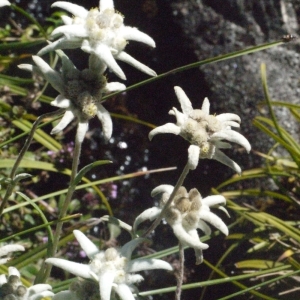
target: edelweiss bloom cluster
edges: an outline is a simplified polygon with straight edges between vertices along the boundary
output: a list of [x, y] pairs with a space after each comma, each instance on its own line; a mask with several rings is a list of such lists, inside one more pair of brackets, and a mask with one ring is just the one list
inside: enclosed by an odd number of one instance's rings
[[231, 148], [231, 145], [223, 140], [236, 143], [244, 147], [248, 153], [251, 149], [251, 145], [245, 137], [239, 133], [231, 129], [231, 127], [240, 127], [241, 118], [238, 115], [230, 113], [226, 113], [218, 115], [209, 115], [210, 105], [209, 100], [205, 98], [201, 109], [193, 109], [192, 104], [184, 92], [180, 87], [175, 87], [175, 92], [182, 108], [182, 112], [180, 112], [174, 107], [169, 112], [170, 115], [174, 115], [177, 121], [176, 125], [172, 123], [168, 123], [152, 130], [149, 134], [150, 141], [156, 134], [165, 133], [171, 133], [181, 136], [192, 144], [198, 147], [198, 155], [200, 159], [203, 158], [214, 159], [234, 169], [237, 173], [241, 173], [241, 167], [223, 153], [220, 149]]
[[2, 257], [4, 256], [8, 256], [11, 252], [24, 251], [25, 251], [25, 248], [21, 245], [13, 244], [10, 244], [0, 247], [0, 265], [5, 264], [9, 259], [8, 257], [4, 258]]
[[105, 76], [98, 72], [98, 65], [93, 56], [90, 57], [89, 64], [89, 68], [82, 71], [78, 70], [67, 56], [60, 51], [62, 62], [62, 72], [60, 73], [54, 70], [41, 58], [37, 56], [32, 56], [37, 67], [24, 64], [18, 67], [31, 71], [36, 71], [42, 75], [60, 94], [55, 100], [51, 102], [51, 105], [61, 108], [65, 108], [66, 111], [63, 117], [56, 127], [50, 133], [55, 134], [61, 131], [76, 117], [78, 121], [77, 138], [79, 142], [82, 142], [88, 129], [88, 121], [96, 115], [102, 124], [103, 133], [106, 140], [110, 139], [112, 132], [112, 121], [109, 113], [101, 103], [102, 95], [106, 93], [124, 90], [126, 88], [124, 84], [116, 82], [107, 83]]
[[46, 297], [51, 297], [54, 295], [51, 291], [51, 286], [47, 284], [38, 284], [31, 287], [27, 288], [21, 283], [19, 271], [13, 267], [8, 267], [8, 279], [4, 274], [0, 275], [0, 299], [5, 300], [37, 300], [42, 299]]
[[[77, 276], [87, 279], [91, 279], [96, 281], [99, 283], [100, 295], [101, 300], [105, 300], [114, 299], [113, 293], [117, 293], [121, 300], [133, 300], [134, 298], [131, 290], [135, 288], [134, 284], [138, 283], [144, 279], [141, 275], [132, 273], [145, 270], [159, 269], [172, 270], [172, 268], [170, 264], [162, 260], [156, 259], [143, 259], [143, 258], [131, 260], [131, 255], [136, 246], [144, 239], [135, 239], [124, 245], [121, 249], [109, 248], [105, 251], [101, 251], [80, 231], [74, 230], [74, 235], [82, 248], [90, 259], [91, 260], [89, 264], [85, 265], [58, 258], [50, 258], [46, 260], [46, 262], [63, 269]], [[68, 291], [63, 294], [66, 295], [71, 295], [75, 293], [76, 297], [80, 296], [73, 291]], [[59, 293], [56, 297], [62, 296], [64, 295]], [[68, 299], [62, 297], [54, 299]], [[87, 300], [85, 299], [77, 298], [81, 300]]]
[[141, 42], [155, 48], [155, 42], [151, 37], [135, 28], [127, 26], [123, 23], [124, 18], [121, 14], [116, 12], [114, 8], [114, 4], [112, 0], [100, 0], [99, 8], [94, 8], [89, 11], [82, 7], [72, 3], [61, 1], [56, 2], [51, 6], [61, 8], [71, 13], [75, 18], [63, 16], [64, 25], [57, 28], [52, 32], [52, 37], [62, 37], [51, 44], [43, 48], [37, 55], [43, 55], [48, 52], [58, 49], [72, 49], [80, 47], [84, 51], [88, 53], [93, 54], [100, 60], [98, 64], [102, 63], [99, 72], [103, 73], [107, 66], [118, 76], [122, 79], [127, 79], [124, 73], [117, 63], [115, 59], [123, 61], [133, 66], [143, 72], [152, 76], [156, 76], [156, 73], [151, 69], [138, 61], [125, 52], [124, 49], [129, 40]]
[[[200, 264], [203, 260], [202, 250], [206, 250], [209, 246], [206, 244], [201, 242], [198, 235], [197, 229], [201, 229], [205, 234], [210, 235], [211, 231], [210, 227], [204, 222], [207, 222], [214, 226], [227, 236], [228, 234], [228, 229], [225, 223], [216, 215], [210, 211], [210, 207], [212, 206], [226, 203], [226, 199], [222, 195], [209, 196], [203, 199], [197, 189], [192, 189], [188, 192], [184, 187], [180, 187], [170, 206], [166, 211], [164, 216], [166, 221], [172, 228], [175, 235], [184, 246], [188, 246], [194, 249], [196, 257], [196, 264]], [[158, 217], [169, 198], [174, 188], [172, 185], [160, 185], [153, 190], [151, 194], [154, 197], [159, 197], [160, 207], [153, 207], [146, 210], [139, 215], [136, 219], [133, 228], [134, 232], [135, 232], [140, 223], [146, 220], [152, 221]]]

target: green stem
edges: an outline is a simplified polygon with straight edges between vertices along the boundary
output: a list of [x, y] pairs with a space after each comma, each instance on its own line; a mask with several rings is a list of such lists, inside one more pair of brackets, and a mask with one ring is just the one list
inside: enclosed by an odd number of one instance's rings
[[[75, 140], [75, 145], [73, 157], [72, 170], [70, 181], [70, 185], [63, 205], [60, 211], [59, 217], [59, 221], [56, 226], [56, 229], [52, 246], [50, 250], [47, 255], [49, 257], [54, 257], [56, 253], [58, 247], [60, 236], [62, 231], [63, 223], [62, 219], [66, 216], [68, 208], [72, 198], [74, 192], [76, 188], [76, 186], [74, 182], [78, 171], [79, 159], [81, 151], [82, 143], [80, 140], [79, 142], [77, 136]], [[35, 284], [38, 283], [45, 282], [49, 276], [53, 265], [46, 265], [44, 261], [41, 270], [42, 273], [37, 276]]]
[[15, 186], [14, 177], [15, 179], [16, 172], [19, 166], [19, 165], [28, 149], [34, 136], [34, 134], [39, 125], [42, 121], [42, 120], [46, 118], [50, 118], [56, 116], [60, 114], [64, 111], [64, 109], [60, 109], [54, 112], [44, 114], [37, 118], [37, 119], [33, 124], [32, 128], [27, 139], [26, 140], [24, 145], [22, 149], [15, 162], [10, 174], [10, 179], [11, 181], [8, 186], [2, 202], [0, 208], [0, 217], [2, 214], [5, 206]]
[[187, 163], [180, 176], [169, 198], [167, 202], [162, 210], [160, 214], [157, 218], [152, 224], [149, 228], [142, 236], [142, 237], [146, 237], [147, 236], [158, 226], [160, 222], [163, 218], [166, 211], [168, 209], [172, 202], [178, 190], [182, 185], [188, 173], [189, 173], [190, 167], [189, 163]]

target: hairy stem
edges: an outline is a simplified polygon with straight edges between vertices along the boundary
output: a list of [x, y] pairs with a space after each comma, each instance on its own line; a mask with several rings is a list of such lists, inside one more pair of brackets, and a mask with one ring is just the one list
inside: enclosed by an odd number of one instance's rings
[[179, 267], [179, 271], [177, 277], [177, 285], [175, 295], [175, 300], [180, 300], [181, 298], [182, 287], [184, 272], [184, 248], [182, 244], [180, 242], [179, 244], [179, 262], [180, 266]]
[[188, 163], [187, 163], [182, 172], [171, 194], [167, 202], [162, 210], [160, 214], [157, 218], [152, 224], [149, 228], [142, 236], [142, 237], [146, 237], [147, 236], [158, 226], [160, 222], [163, 218], [166, 211], [168, 209], [172, 202], [178, 190], [182, 185], [185, 179], [189, 172], [190, 168], [190, 164]]
[[[65, 200], [61, 209], [60, 208], [59, 220], [60, 220], [66, 216], [69, 205], [76, 187], [74, 181], [78, 172], [79, 159], [81, 151], [82, 142], [80, 142], [76, 137], [75, 144], [72, 166], [72, 171], [70, 180], [70, 184]], [[63, 225], [63, 221], [60, 221], [57, 223], [53, 243], [51, 246], [51, 249], [48, 250], [47, 257], [54, 257], [56, 253], [58, 246], [59, 240], [62, 230]], [[38, 275], [35, 283], [45, 282], [49, 276], [53, 265], [46, 265], [44, 262], [41, 269], [42, 274]]]

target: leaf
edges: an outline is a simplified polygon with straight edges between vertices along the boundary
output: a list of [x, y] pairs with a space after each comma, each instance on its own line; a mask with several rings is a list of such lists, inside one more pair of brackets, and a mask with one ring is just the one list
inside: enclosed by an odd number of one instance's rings
[[[61, 145], [53, 138], [42, 130], [41, 129], [37, 129], [34, 134], [34, 139], [44, 146], [48, 149], [53, 151], [57, 151], [61, 149]], [[29, 121], [22, 119], [20, 120], [14, 120], [12, 121], [14, 125], [24, 131], [30, 131], [32, 127], [32, 123], [29, 122]]]
[[260, 129], [262, 131], [266, 134], [270, 136], [273, 140], [281, 144], [285, 149], [291, 153], [292, 152], [294, 152], [294, 154], [297, 154], [293, 148], [285, 141], [272, 131], [261, 122], [261, 117], [256, 117], [253, 121], [253, 125]]
[[[58, 172], [54, 165], [51, 163], [39, 161], [24, 159], [23, 159], [20, 164], [21, 169], [22, 168], [31, 169], [39, 169], [47, 171]], [[15, 160], [13, 159], [7, 159], [3, 160], [0, 160], [0, 169], [3, 168], [12, 168], [15, 162]], [[59, 172], [64, 174], [69, 175], [71, 174], [71, 171], [67, 169], [63, 170], [65, 171], [59, 171]]]
[[[281, 101], [270, 101], [270, 104], [273, 106], [279, 106], [288, 108], [293, 109], [300, 109], [300, 105]], [[267, 105], [267, 102], [262, 102], [258, 104], [260, 105], [264, 104]]]
[[[0, 86], [5, 87], [3, 86], [8, 86], [11, 92], [21, 96], [25, 96], [28, 94], [28, 90], [17, 85], [13, 84], [12, 84], [11, 80], [10, 80], [3, 78], [0, 75]], [[52, 99], [54, 98], [50, 97], [44, 95], [40, 95], [39, 100], [42, 102], [47, 103], [49, 103], [54, 100]], [[1, 49], [1, 44], [0, 47]]]
[[31, 48], [42, 44], [46, 42], [43, 40], [35, 40], [37, 41], [24, 42], [20, 42], [2, 43], [0, 45], [0, 51], [7, 51], [5, 50], [13, 51], [13, 50]]
[[33, 79], [26, 79], [18, 77], [5, 75], [4, 74], [0, 74], [0, 77], [1, 83], [6, 83], [8, 85], [13, 84], [11, 85], [17, 84], [15, 85], [32, 84], [34, 82]]
[[[44, 224], [48, 224], [49, 223], [46, 217], [42, 211], [38, 206], [36, 203], [35, 203], [28, 197], [24, 194], [20, 192], [17, 192], [18, 196], [19, 195], [33, 206], [37, 211], [44, 223]], [[53, 242], [53, 234], [50, 226], [49, 225], [45, 228], [47, 228], [48, 236], [48, 249], [51, 249]]]
[[16, 175], [13, 181], [14, 182], [14, 186], [15, 185], [21, 180], [32, 177], [32, 175], [27, 173], [23, 173]]
[[103, 221], [113, 224], [115, 224], [114, 225], [124, 229], [130, 233], [131, 235], [132, 230], [132, 226], [131, 226], [126, 223], [122, 221], [117, 218], [111, 216], [105, 215], [98, 220]]
[[114, 113], [110, 113], [111, 116], [115, 118], [121, 119], [132, 122], [134, 123], [143, 125], [148, 127], [152, 129], [156, 128], [156, 126], [155, 125], [148, 122], [143, 121], [137, 118], [132, 116], [128, 116], [120, 114]]
[[93, 168], [97, 166], [107, 164], [112, 163], [112, 161], [106, 160], [101, 160], [94, 162], [90, 164], [89, 164], [81, 169], [76, 176], [74, 180], [74, 186], [77, 186], [78, 184], [87, 172], [88, 172]]
[[[88, 183], [77, 185], [76, 190], [84, 189], [90, 187], [96, 190], [96, 191], [102, 199], [103, 194], [97, 186], [98, 185], [104, 184], [108, 182], [117, 181], [133, 178], [140, 176], [144, 176], [150, 174], [158, 172], [162, 172], [171, 171], [177, 168], [171, 167], [167, 168], [163, 168], [151, 170], [143, 171], [138, 171], [133, 173], [111, 177], [91, 182], [85, 178], [84, 181]], [[58, 172], [58, 171], [53, 165], [49, 163], [32, 161], [27, 160], [22, 160], [19, 167], [26, 167], [30, 168], [30, 167], [38, 169], [43, 169], [45, 164], [49, 171]], [[33, 200], [35, 202], [42, 200], [48, 199], [54, 197], [67, 193], [68, 189], [64, 189], [57, 191], [38, 197]], [[4, 209], [3, 213], [7, 213], [21, 207], [26, 206], [26, 203], [18, 203], [20, 204], [13, 205], [9, 207]], [[0, 160], [0, 167], [12, 167], [14, 163], [14, 160]], [[61, 173], [69, 175], [72, 173], [68, 169], [59, 172]], [[109, 212], [112, 212], [108, 202], [103, 200]]]
[[286, 201], [286, 202], [290, 203], [292, 202], [288, 196], [275, 192], [268, 190], [263, 190], [259, 188], [251, 188], [253, 189], [234, 190], [232, 190], [220, 193], [226, 198], [236, 198], [242, 196], [260, 196], [258, 197], [266, 196], [270, 197], [275, 198]]
[[[290, 109], [290, 111], [294, 117], [295, 117], [298, 122], [300, 122], [300, 112], [298, 110], [294, 109]], [[299, 107], [298, 109], [300, 109]]]
[[[279, 131], [280, 129], [281, 137], [285, 142], [286, 142], [292, 147], [296, 150], [298, 151], [298, 152], [300, 156], [300, 149], [299, 145], [292, 135], [291, 135], [283, 128], [278, 125], [277, 124]], [[268, 118], [263, 117], [259, 116], [255, 118], [265, 123], [274, 128], [276, 127], [275, 123], [271, 120]]]
[[247, 49], [244, 49], [225, 54], [210, 58], [183, 66], [169, 71], [161, 74], [155, 77], [145, 80], [133, 85], [129, 86], [126, 90], [112, 93], [102, 98], [103, 101], [107, 99], [115, 96], [126, 91], [132, 90], [141, 86], [148, 84], [157, 80], [160, 80], [165, 77], [194, 68], [201, 66], [226, 60], [261, 51], [277, 46], [282, 45], [284, 42], [281, 40], [273, 42], [251, 47]]
[[269, 260], [246, 260], [242, 261], [235, 263], [236, 268], [242, 269], [241, 268], [260, 269], [269, 269], [271, 268], [283, 266], [284, 264], [282, 263]]
[[108, 223], [108, 227], [110, 235], [110, 239], [115, 239], [121, 234], [121, 230], [119, 226], [113, 223]]

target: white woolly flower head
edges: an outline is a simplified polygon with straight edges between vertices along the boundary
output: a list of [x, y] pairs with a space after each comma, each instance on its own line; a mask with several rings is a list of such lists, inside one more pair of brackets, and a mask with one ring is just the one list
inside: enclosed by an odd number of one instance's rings
[[150, 141], [156, 134], [167, 133], [172, 133], [176, 135], [180, 135], [194, 146], [198, 147], [198, 151], [195, 151], [195, 147], [189, 150], [189, 156], [193, 156], [189, 160], [191, 165], [191, 169], [195, 169], [195, 157], [202, 158], [214, 159], [234, 169], [237, 173], [241, 173], [241, 168], [232, 160], [223, 153], [220, 149], [232, 148], [228, 142], [233, 142], [238, 144], [245, 148], [248, 153], [251, 149], [251, 145], [245, 137], [236, 131], [231, 129], [232, 127], [239, 128], [241, 120], [238, 115], [230, 113], [226, 113], [218, 115], [210, 115], [209, 112], [210, 104], [208, 98], [204, 99], [201, 109], [193, 109], [192, 104], [184, 92], [180, 87], [175, 87], [175, 93], [181, 105], [182, 112], [178, 111], [174, 106], [168, 113], [175, 116], [177, 121], [176, 124], [170, 123], [160, 126], [152, 130], [149, 134]]
[[[131, 291], [135, 286], [138, 283], [144, 279], [140, 274], [131, 274], [139, 271], [157, 269], [173, 270], [170, 264], [162, 260], [156, 259], [146, 259], [140, 258], [131, 260], [131, 255], [133, 251], [144, 239], [135, 239], [129, 242], [119, 249], [115, 248], [109, 248], [104, 251], [100, 251], [93, 242], [89, 239], [81, 232], [77, 230], [74, 230], [74, 234], [80, 245], [90, 259], [90, 263], [85, 265], [58, 258], [50, 258], [46, 260], [46, 262], [63, 269], [79, 277], [87, 279], [91, 279], [98, 282], [100, 291], [98, 290], [101, 300], [110, 300], [112, 293], [116, 293], [122, 299], [134, 299]], [[65, 295], [77, 294], [73, 290], [64, 292], [64, 294], [58, 294], [56, 299], [68, 299], [62, 297]]]
[[88, 129], [88, 121], [96, 115], [102, 124], [104, 139], [109, 140], [112, 134], [112, 121], [109, 113], [101, 103], [103, 94], [111, 92], [120, 91], [126, 89], [125, 85], [117, 82], [107, 83], [106, 77], [98, 72], [98, 65], [94, 56], [91, 56], [89, 62], [89, 68], [82, 71], [78, 70], [71, 61], [62, 51], [58, 51], [62, 61], [62, 69], [61, 73], [54, 70], [41, 58], [37, 56], [32, 56], [37, 68], [30, 65], [21, 65], [18, 67], [31, 71], [35, 71], [42, 75], [60, 94], [50, 104], [57, 107], [67, 109], [59, 124], [51, 130], [51, 134], [56, 134], [63, 130], [74, 118], [78, 118], [77, 140], [82, 142]]
[[28, 288], [23, 285], [20, 279], [20, 274], [17, 269], [13, 267], [8, 267], [8, 278], [4, 274], [0, 275], [0, 296], [1, 300], [9, 300], [13, 299], [24, 300], [37, 300], [42, 299], [45, 297], [51, 297], [54, 295], [51, 291], [51, 286], [47, 284], [37, 284], [32, 286]]
[[152, 76], [157, 76], [153, 70], [136, 60], [125, 52], [124, 49], [130, 39], [132, 40], [144, 43], [155, 48], [155, 43], [151, 37], [135, 28], [124, 25], [124, 16], [114, 10], [113, 0], [100, 0], [99, 8], [93, 8], [89, 11], [82, 7], [72, 3], [61, 1], [56, 2], [51, 6], [64, 9], [74, 15], [74, 18], [66, 17], [63, 18], [65, 25], [56, 28], [52, 33], [52, 38], [61, 37], [51, 44], [43, 48], [37, 55], [42, 55], [50, 51], [58, 49], [70, 49], [79, 47], [86, 52], [95, 55], [101, 65], [98, 72], [103, 72], [108, 67], [118, 76], [122, 79], [127, 79], [124, 73], [117, 63], [116, 59], [126, 62], [143, 72]]
[[[0, 265], [5, 264], [9, 259], [9, 255], [13, 252], [21, 251], [25, 251], [25, 249], [22, 245], [14, 244], [9, 244], [0, 247]], [[4, 259], [3, 256], [6, 256]]]
[[[202, 230], [205, 234], [210, 235], [211, 233], [211, 228], [205, 222], [209, 223], [226, 235], [228, 235], [228, 229], [226, 225], [220, 217], [210, 211], [210, 206], [218, 205], [226, 203], [226, 199], [221, 195], [209, 196], [203, 199], [197, 189], [192, 189], [188, 192], [184, 187], [180, 187], [177, 192], [171, 204], [167, 209], [164, 215], [166, 221], [172, 228], [175, 235], [184, 246], [188, 246], [194, 249], [196, 257], [196, 264], [200, 264], [203, 259], [202, 251], [208, 248], [207, 244], [201, 242], [198, 235], [197, 229]], [[153, 220], [158, 217], [169, 198], [174, 188], [172, 185], [160, 185], [152, 191], [151, 195], [159, 200], [160, 207], [153, 207], [142, 212], [136, 219], [133, 228], [134, 232], [136, 232], [138, 225], [146, 220], [154, 221]]]

